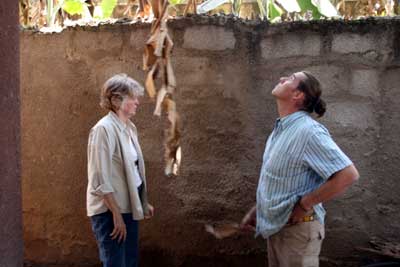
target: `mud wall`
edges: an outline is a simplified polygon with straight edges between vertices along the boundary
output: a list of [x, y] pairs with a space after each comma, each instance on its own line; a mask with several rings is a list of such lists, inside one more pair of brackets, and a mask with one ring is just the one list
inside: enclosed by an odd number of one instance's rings
[[[181, 173], [176, 179], [163, 176], [162, 148], [163, 124], [151, 114], [155, 104], [145, 97], [134, 121], [138, 127], [146, 161], [151, 201], [156, 209], [156, 215], [152, 220], [141, 223], [140, 237], [143, 266], [265, 266], [266, 241], [248, 236], [239, 236], [219, 242], [204, 232], [204, 224], [209, 222], [238, 221], [254, 202], [264, 143], [277, 116], [275, 104], [270, 92], [280, 76], [301, 70], [310, 70], [318, 76], [324, 85], [324, 97], [328, 104], [328, 114], [321, 120], [329, 129], [335, 140], [352, 159], [360, 171], [361, 179], [344, 196], [327, 204], [327, 234], [322, 253], [322, 265], [359, 265], [364, 258], [373, 256], [357, 251], [357, 247], [368, 246], [367, 242], [374, 237], [390, 240], [399, 240], [399, 174], [400, 87], [400, 19], [375, 19], [351, 22], [331, 21], [309, 22], [275, 25], [257, 22], [243, 22], [227, 17], [196, 17], [170, 22], [170, 28], [175, 44], [173, 59], [178, 85], [177, 102], [184, 124], [182, 141], [183, 157]], [[96, 246], [85, 211], [86, 169], [86, 148], [88, 131], [104, 113], [99, 107], [99, 90], [104, 81], [114, 73], [125, 72], [144, 83], [145, 73], [141, 68], [143, 47], [150, 28], [144, 24], [117, 24], [111, 26], [70, 28], [59, 34], [42, 34], [25, 31], [21, 33], [22, 149], [24, 236], [26, 245], [25, 258], [27, 262], [79, 266], [94, 265], [98, 263]]]

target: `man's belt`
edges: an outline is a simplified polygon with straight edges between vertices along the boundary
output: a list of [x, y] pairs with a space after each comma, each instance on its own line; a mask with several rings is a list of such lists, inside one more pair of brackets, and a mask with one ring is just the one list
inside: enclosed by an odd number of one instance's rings
[[314, 214], [310, 214], [312, 215], [304, 216], [301, 221], [302, 222], [310, 222], [315, 220], [315, 218]]
[[[316, 219], [315, 217], [315, 213], [314, 213], [310, 215], [307, 215], [301, 218], [300, 221], [296, 223], [297, 225], [297, 223], [310, 222], [314, 221]], [[289, 221], [287, 224], [288, 225], [292, 225], [294, 224]]]

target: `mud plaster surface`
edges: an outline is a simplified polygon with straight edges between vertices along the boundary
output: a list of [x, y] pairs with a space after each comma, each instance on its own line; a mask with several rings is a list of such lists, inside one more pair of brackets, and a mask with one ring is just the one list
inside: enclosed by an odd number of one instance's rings
[[[257, 22], [238, 21], [230, 17], [194, 17], [170, 22], [170, 28], [175, 44], [173, 63], [177, 75], [178, 91], [177, 100], [184, 124], [182, 144], [183, 156], [181, 175], [175, 179], [163, 176], [162, 148], [163, 124], [151, 114], [155, 104], [145, 96], [135, 119], [146, 161], [151, 201], [156, 208], [156, 217], [140, 224], [140, 242], [143, 266], [264, 266], [266, 259], [266, 241], [248, 236], [240, 236], [221, 241], [215, 240], [204, 232], [203, 224], [216, 221], [239, 221], [254, 201], [264, 144], [277, 115], [274, 101], [269, 93], [280, 76], [303, 69], [310, 69], [321, 78], [328, 107], [327, 116], [322, 119], [339, 145], [352, 159], [361, 173], [360, 181], [339, 199], [327, 203], [327, 234], [322, 253], [322, 266], [356, 266], [374, 256], [357, 251], [356, 247], [365, 246], [373, 236], [391, 240], [399, 240], [399, 185], [397, 177], [399, 172], [399, 94], [400, 70], [399, 19], [374, 19], [347, 23], [340, 21], [327, 21], [273, 25]], [[89, 128], [104, 114], [98, 106], [100, 86], [113, 73], [125, 72], [144, 83], [145, 73], [141, 70], [142, 50], [149, 28], [143, 24], [104, 25], [98, 28], [82, 27], [68, 29], [59, 34], [45, 35], [32, 32], [21, 32], [22, 157], [25, 260], [33, 265], [42, 263], [72, 266], [92, 266], [98, 264], [97, 248], [85, 212], [86, 170], [86, 145]], [[195, 28], [196, 35], [187, 33]], [[206, 41], [211, 30], [212, 40]]]

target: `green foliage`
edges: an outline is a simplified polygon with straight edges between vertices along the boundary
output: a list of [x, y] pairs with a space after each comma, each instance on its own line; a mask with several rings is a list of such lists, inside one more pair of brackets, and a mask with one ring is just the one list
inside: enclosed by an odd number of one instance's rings
[[338, 16], [338, 13], [336, 9], [329, 0], [311, 0], [312, 4], [318, 8], [319, 13], [326, 17], [331, 17]]
[[[332, 5], [333, 11], [327, 3], [328, 1], [331, 6], [329, 0], [297, 0], [300, 8], [300, 12], [303, 16], [307, 12], [312, 12], [312, 19], [319, 19], [324, 15], [328, 17], [336, 11]], [[286, 11], [276, 4], [275, 0], [257, 0], [258, 5], [260, 13], [260, 17], [265, 18], [273, 22], [280, 18]], [[323, 15], [319, 10], [324, 11], [328, 13]]]
[[288, 0], [278, 0], [279, 4], [281, 4], [282, 8], [286, 11], [290, 13], [296, 12], [300, 12], [301, 11], [299, 6], [297, 2], [298, 1]]
[[320, 19], [322, 15], [321, 14], [316, 6], [314, 6], [311, 0], [297, 0], [298, 3], [300, 7], [301, 11], [301, 13], [305, 13], [307, 11], [311, 11], [312, 13], [312, 18], [315, 19]]
[[268, 1], [270, 0], [257, 0], [258, 8], [259, 6], [260, 17], [263, 18], [268, 18]]
[[48, 27], [52, 27], [55, 24], [56, 16], [58, 12], [62, 6], [64, 2], [64, 0], [60, 0], [57, 4], [58, 5], [54, 6], [53, 0], [47, 0], [47, 10], [46, 19], [46, 23]]
[[175, 5], [183, 3], [183, 0], [168, 0], [171, 5]]
[[102, 16], [103, 18], [107, 18], [111, 17], [113, 11], [117, 3], [117, 0], [102, 0], [101, 4], [102, 14], [103, 12]]
[[81, 15], [84, 13], [84, 9], [85, 5], [84, 0], [65, 0], [63, 6], [63, 10], [67, 12], [68, 14], [73, 15]]
[[283, 13], [282, 9], [278, 6], [275, 4], [273, 0], [269, 0], [268, 9], [268, 18], [270, 21], [274, 21], [274, 19], [279, 18]]
[[240, 12], [240, 9], [242, 4], [242, 0], [232, 0], [232, 5], [233, 13], [238, 16], [239, 16]]
[[[255, 14], [272, 22], [303, 20], [339, 17], [350, 19], [355, 19], [367, 16], [392, 16], [400, 13], [400, 5], [397, 0], [380, 0], [378, 5], [374, 5], [371, 9], [367, 0], [278, 0], [215, 0], [219, 5], [214, 5], [217, 12], [217, 6], [227, 2], [232, 2], [232, 14], [246, 18], [254, 18]], [[65, 15], [80, 15], [86, 19], [93, 19], [89, 11], [88, 7], [94, 8], [94, 19], [106, 19], [111, 17], [118, 2], [121, 3], [121, 7], [126, 5], [126, 11], [118, 15], [121, 17], [129, 16], [135, 18], [134, 12], [128, 12], [132, 7], [133, 0], [95, 0], [88, 4], [83, 0], [19, 0], [20, 12], [20, 23], [25, 26], [36, 26], [40, 28], [46, 26], [50, 28], [61, 24]], [[179, 11], [181, 9], [175, 5], [186, 4], [188, 0], [169, 0], [172, 8]], [[61, 8], [66, 12], [58, 12]], [[76, 17], [72, 19], [77, 19], [80, 17]], [[258, 4], [254, 7], [255, 2]]]

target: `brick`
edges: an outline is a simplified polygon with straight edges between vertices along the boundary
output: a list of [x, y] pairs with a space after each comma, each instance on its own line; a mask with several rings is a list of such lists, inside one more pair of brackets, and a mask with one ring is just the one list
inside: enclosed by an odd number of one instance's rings
[[185, 31], [183, 47], [185, 48], [203, 50], [218, 51], [222, 51], [228, 49], [234, 49], [236, 41], [234, 36], [233, 31], [220, 27], [212, 26], [200, 26], [191, 28]]
[[380, 40], [379, 36], [370, 34], [361, 35], [357, 34], [349, 33], [345, 33], [341, 34], [333, 35], [332, 47], [332, 51], [338, 53], [362, 53], [373, 50], [378, 50], [379, 48]]
[[214, 82], [216, 79], [216, 70], [210, 66], [210, 59], [206, 57], [182, 57], [180, 58], [176, 58], [173, 63], [174, 68], [176, 73], [180, 73], [177, 77], [178, 81], [181, 86], [183, 84], [188, 85], [205, 85]]
[[348, 79], [349, 81], [348, 75], [343, 67], [334, 66], [330, 65], [320, 65], [318, 66], [314, 66], [306, 68], [305, 70], [309, 71], [320, 81], [322, 88], [322, 92], [323, 92], [322, 96], [329, 96], [334, 95], [343, 90], [347, 90], [348, 86]]
[[296, 34], [279, 35], [275, 35], [261, 41], [261, 47], [262, 57], [267, 60], [272, 59], [289, 57], [300, 56], [318, 56], [320, 52], [321, 44], [321, 40], [319, 36], [312, 34], [300, 34], [296, 33]]
[[374, 116], [375, 113], [372, 105], [368, 105], [364, 103], [356, 103], [347, 101], [345, 102], [328, 103], [326, 116], [324, 117], [326, 121], [331, 122], [338, 124], [342, 127], [347, 128], [353, 128], [361, 130], [365, 130], [368, 128], [378, 128], [377, 122]]
[[366, 97], [379, 97], [380, 95], [378, 84], [379, 81], [378, 72], [374, 70], [354, 70], [352, 74], [351, 90], [350, 88], [350, 90], [352, 94]]

